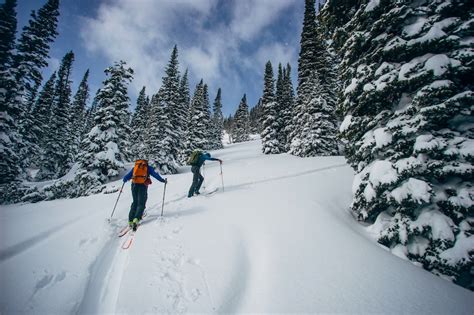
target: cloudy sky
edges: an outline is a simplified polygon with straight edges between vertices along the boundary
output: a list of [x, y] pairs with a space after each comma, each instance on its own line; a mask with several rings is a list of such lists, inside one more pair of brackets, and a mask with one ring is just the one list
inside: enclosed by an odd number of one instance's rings
[[[124, 60], [135, 70], [135, 77], [129, 91], [133, 102], [142, 86], [146, 85], [148, 94], [155, 93], [158, 89], [173, 46], [178, 45], [180, 70], [189, 69], [191, 93], [201, 77], [209, 84], [211, 101], [215, 96], [217, 89], [221, 86], [225, 116], [234, 113], [242, 96], [246, 92], [250, 108], [255, 105], [262, 92], [264, 64], [270, 59], [276, 68], [279, 62], [292, 64], [294, 80], [296, 72], [304, 8], [304, 0], [79, 0], [60, 0], [59, 36], [52, 47], [50, 66], [44, 73], [45, 79], [57, 68], [62, 57], [67, 51], [73, 50], [76, 56], [73, 77], [75, 88], [87, 68], [91, 70], [91, 90], [95, 93], [105, 78], [103, 70], [117, 60]], [[18, 6], [19, 29], [28, 22], [30, 11], [40, 8], [47, 0], [20, 0]]]

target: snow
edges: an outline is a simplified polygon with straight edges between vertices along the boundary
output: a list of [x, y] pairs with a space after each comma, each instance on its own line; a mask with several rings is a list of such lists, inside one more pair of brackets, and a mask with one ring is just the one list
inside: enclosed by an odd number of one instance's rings
[[405, 200], [410, 198], [410, 199], [420, 203], [424, 202], [427, 203], [430, 201], [432, 188], [424, 181], [414, 178], [410, 178], [400, 186], [395, 189], [391, 192], [391, 196], [400, 204]]
[[346, 115], [344, 118], [343, 122], [341, 123], [339, 131], [342, 133], [343, 132], [348, 129], [350, 125], [352, 120], [352, 115]]
[[415, 23], [413, 23], [404, 27], [403, 30], [403, 34], [409, 37], [411, 37], [419, 34], [423, 29], [423, 28], [427, 22], [427, 19], [423, 17], [418, 17]]
[[447, 56], [444, 54], [439, 54], [434, 56], [433, 56], [426, 61], [424, 67], [424, 69], [429, 70], [427, 71], [432, 70], [434, 75], [436, 76], [440, 76], [444, 74], [448, 69], [451, 64], [451, 59]]
[[[261, 153], [260, 140], [228, 146], [211, 154], [222, 159], [225, 190], [221, 190], [220, 164], [211, 162], [206, 165], [203, 191], [219, 190], [211, 196], [185, 197], [191, 181], [189, 169], [184, 166], [179, 174], [169, 176], [163, 217], [161, 218], [163, 185], [156, 182], [149, 188], [148, 212], [129, 250], [120, 249], [123, 240], [116, 237], [116, 233], [125, 224], [131, 199], [129, 183], [123, 191], [112, 222], [107, 222], [118, 194], [103, 194], [73, 199], [46, 201], [35, 204], [0, 206], [1, 233], [0, 256], [0, 313], [54, 314], [77, 313], [82, 314], [207, 313], [298, 313], [471, 314], [474, 307], [474, 293], [440, 278], [395, 256], [372, 240], [370, 234], [354, 220], [347, 210], [352, 198], [351, 187], [353, 172], [342, 157], [319, 157], [303, 159], [285, 154], [268, 156]], [[391, 163], [380, 161], [373, 169], [391, 169]], [[120, 181], [109, 184], [109, 188], [122, 186]]]
[[374, 10], [374, 9], [380, 5], [380, 0], [370, 0], [370, 1], [367, 5], [364, 11], [365, 12], [370, 12]]
[[374, 130], [374, 132], [375, 146], [378, 148], [382, 148], [392, 142], [392, 134], [385, 129], [387, 128], [378, 128]]
[[454, 241], [454, 235], [451, 226], [454, 225], [451, 219], [446, 216], [440, 212], [436, 210], [429, 210], [422, 212], [414, 223], [413, 221], [413, 227], [418, 228], [421, 232], [423, 229], [423, 227], [427, 226], [431, 227], [432, 238], [436, 240], [445, 240]]
[[354, 78], [350, 81], [352, 82], [345, 88], [344, 93], [344, 94], [348, 94], [352, 92], [356, 89], [358, 84], [358, 80]]
[[375, 188], [383, 184], [388, 184], [392, 183], [396, 181], [398, 177], [397, 173], [392, 163], [386, 160], [377, 160], [371, 164], [370, 168], [370, 172], [369, 179], [372, 184]]
[[447, 250], [440, 254], [440, 257], [446, 259], [449, 264], [453, 265], [453, 266], [462, 261], [467, 261], [471, 258], [469, 252], [472, 252], [474, 245], [474, 235], [467, 237], [463, 233], [459, 233], [459, 235], [454, 247]]

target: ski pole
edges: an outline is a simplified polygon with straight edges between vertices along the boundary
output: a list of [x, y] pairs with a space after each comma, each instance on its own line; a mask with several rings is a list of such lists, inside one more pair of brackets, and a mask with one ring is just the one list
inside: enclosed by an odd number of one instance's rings
[[163, 215], [164, 207], [165, 199], [165, 195], [166, 191], [167, 181], [166, 181], [164, 186], [163, 199], [162, 203], [162, 207], [161, 218]]
[[108, 221], [110, 222], [111, 218], [112, 218], [114, 213], [120, 197], [124, 186], [125, 184], [125, 183], [124, 181], [121, 188], [117, 199], [112, 212], [110, 217]]
[[224, 193], [224, 185], [223, 174], [222, 165], [222, 161], [220, 164], [221, 174], [220, 172], [221, 177], [222, 189]]

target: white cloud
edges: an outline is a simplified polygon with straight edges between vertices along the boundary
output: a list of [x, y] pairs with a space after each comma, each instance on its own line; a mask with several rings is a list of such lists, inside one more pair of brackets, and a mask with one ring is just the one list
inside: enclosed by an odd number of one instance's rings
[[235, 73], [237, 65], [244, 63], [257, 65], [257, 68], [249, 69], [260, 73], [264, 69], [259, 64], [266, 53], [277, 58], [286, 63], [292, 55], [291, 49], [272, 44], [256, 43], [255, 46], [267, 45], [259, 49], [255, 48], [244, 56], [241, 51], [241, 45], [253, 40], [278, 18], [282, 11], [293, 3], [293, 0], [236, 0], [229, 6], [227, 0], [220, 0], [230, 11], [230, 20], [217, 19], [221, 7], [218, 0], [110, 0], [101, 4], [95, 18], [85, 18], [80, 32], [85, 46], [89, 52], [101, 54], [111, 63], [118, 60], [125, 60], [135, 71], [134, 85], [136, 95], [143, 85], [147, 86], [148, 93], [156, 92], [161, 84], [161, 80], [173, 46], [178, 44], [180, 67], [182, 71], [188, 66], [191, 80], [196, 81], [202, 78], [213, 88], [239, 85], [223, 81], [230, 80], [240, 80], [239, 75]]
[[295, 0], [239, 0], [235, 2], [233, 20], [231, 24], [231, 28], [238, 37], [243, 40], [251, 40], [273, 21], [281, 12], [283, 10], [293, 4]]

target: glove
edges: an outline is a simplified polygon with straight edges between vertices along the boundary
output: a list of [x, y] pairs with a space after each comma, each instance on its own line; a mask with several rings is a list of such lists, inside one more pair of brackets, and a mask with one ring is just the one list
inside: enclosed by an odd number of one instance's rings
[[126, 183], [127, 181], [124, 177], [123, 179], [123, 183]]

